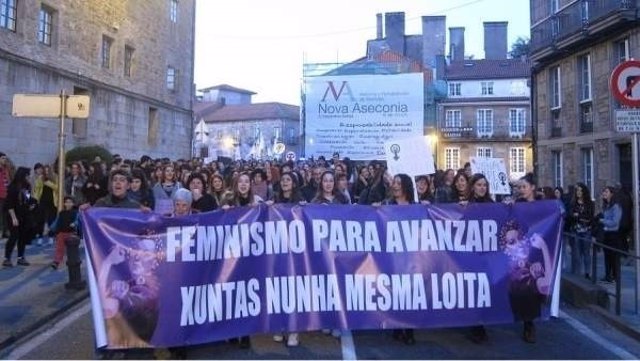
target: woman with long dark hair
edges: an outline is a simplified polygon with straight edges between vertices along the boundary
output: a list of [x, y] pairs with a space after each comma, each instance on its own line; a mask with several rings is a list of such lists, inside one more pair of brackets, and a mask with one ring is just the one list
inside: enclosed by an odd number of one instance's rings
[[147, 181], [146, 176], [144, 170], [138, 168], [134, 168], [131, 173], [131, 179], [132, 179], [130, 187], [128, 191], [128, 197], [133, 200], [148, 208], [153, 209], [155, 208], [155, 199]]
[[9, 226], [10, 236], [5, 246], [5, 259], [3, 263], [3, 267], [13, 267], [11, 259], [12, 253], [17, 243], [18, 255], [17, 265], [29, 266], [29, 264], [25, 258], [25, 251], [27, 243], [30, 241], [35, 233], [35, 225], [33, 212], [38, 203], [31, 193], [31, 185], [29, 182], [30, 169], [25, 167], [19, 167], [14, 176], [8, 188], [5, 208], [7, 211], [7, 225]]
[[311, 203], [322, 204], [347, 204], [348, 202], [344, 194], [339, 191], [337, 187], [337, 183], [335, 179], [333, 171], [325, 171], [321, 176], [316, 195], [313, 199]]
[[217, 208], [217, 204], [215, 199], [212, 195], [207, 192], [206, 186], [206, 181], [201, 173], [191, 173], [187, 181], [187, 188], [191, 191], [193, 200], [191, 206], [194, 211], [201, 212], [207, 212], [215, 210]]
[[595, 206], [590, 194], [589, 188], [583, 183], [577, 183], [569, 206], [567, 210], [567, 220], [570, 225], [570, 231], [574, 233], [575, 237], [569, 237], [569, 243], [571, 250], [571, 256], [572, 272], [575, 274], [580, 274], [584, 272], [585, 278], [590, 279], [589, 272], [591, 268], [591, 229]]
[[86, 201], [90, 203], [90, 205], [94, 205], [97, 200], [107, 195], [108, 193], [108, 177], [103, 174], [101, 165], [98, 161], [91, 164], [90, 170], [92, 170], [88, 176], [87, 180], [83, 187], [82, 191], [85, 197]]
[[459, 172], [453, 177], [452, 190], [452, 197], [451, 201], [455, 203], [463, 202], [467, 202], [469, 199], [469, 192], [470, 194], [469, 185], [469, 180], [464, 172]]
[[[622, 207], [616, 202], [615, 189], [610, 186], [606, 186], [602, 192], [603, 210], [599, 222], [603, 225], [604, 235], [603, 243], [608, 246], [621, 249], [622, 241], [619, 231], [620, 223], [622, 216]], [[617, 270], [619, 269], [619, 257], [613, 250], [604, 249], [605, 277], [601, 280], [608, 283], [617, 280], [618, 276]]]

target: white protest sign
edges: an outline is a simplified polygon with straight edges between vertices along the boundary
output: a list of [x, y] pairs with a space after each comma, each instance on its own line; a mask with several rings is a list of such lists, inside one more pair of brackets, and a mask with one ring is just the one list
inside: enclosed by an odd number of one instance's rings
[[479, 173], [484, 174], [487, 179], [489, 185], [489, 189], [492, 194], [511, 194], [511, 189], [508, 180], [504, 159], [500, 158], [474, 157], [470, 157], [470, 162], [472, 173]]
[[404, 173], [412, 177], [420, 175], [431, 174], [435, 173], [435, 167], [431, 150], [427, 139], [423, 136], [400, 139], [392, 139], [385, 142], [385, 152], [388, 171], [393, 175]]

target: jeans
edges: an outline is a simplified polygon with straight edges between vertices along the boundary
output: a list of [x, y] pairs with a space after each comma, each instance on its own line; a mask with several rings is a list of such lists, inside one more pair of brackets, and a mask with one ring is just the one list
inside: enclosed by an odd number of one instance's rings
[[591, 238], [591, 234], [587, 232], [582, 233], [574, 233], [575, 237], [570, 237], [572, 274], [588, 274], [591, 270], [591, 253], [592, 247]]

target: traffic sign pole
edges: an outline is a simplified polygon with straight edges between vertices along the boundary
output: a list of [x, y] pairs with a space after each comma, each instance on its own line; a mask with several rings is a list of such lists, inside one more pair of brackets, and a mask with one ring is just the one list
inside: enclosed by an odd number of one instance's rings
[[640, 298], [639, 292], [640, 288], [640, 221], [639, 217], [640, 215], [640, 208], [638, 203], [639, 199], [639, 181], [640, 181], [638, 165], [639, 160], [638, 141], [638, 133], [634, 131], [632, 138], [632, 150], [633, 188], [633, 203], [634, 225], [633, 233], [634, 239], [634, 253], [636, 257], [635, 261], [636, 275], [635, 302], [635, 309], [636, 313], [638, 315]]
[[64, 150], [65, 136], [64, 122], [66, 117], [66, 100], [67, 96], [64, 89], [62, 89], [60, 97], [60, 117], [59, 128], [58, 171], [58, 191], [57, 195], [58, 203], [58, 210], [60, 211], [64, 209], [64, 197], [65, 183], [64, 185], [65, 177], [65, 154]]

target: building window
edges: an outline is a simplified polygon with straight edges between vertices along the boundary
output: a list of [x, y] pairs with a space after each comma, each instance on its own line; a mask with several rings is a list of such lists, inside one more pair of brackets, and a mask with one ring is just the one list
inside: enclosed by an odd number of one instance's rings
[[133, 48], [129, 46], [125, 46], [124, 53], [124, 76], [127, 77], [131, 77], [132, 73], [132, 64], [133, 60], [134, 48]]
[[462, 125], [461, 114], [461, 110], [447, 110], [446, 112], [445, 127], [461, 127]]
[[449, 90], [449, 96], [460, 96], [461, 94], [461, 83], [457, 82], [459, 83], [450, 83], [448, 84]]
[[167, 68], [166, 79], [166, 85], [168, 90], [175, 91], [176, 89], [176, 84], [177, 70], [170, 66]]
[[560, 116], [560, 110], [558, 109], [554, 109], [556, 110], [552, 110], [550, 115], [551, 117], [551, 137], [561, 137], [562, 135], [562, 126]]
[[290, 145], [294, 145], [297, 144], [297, 137], [296, 132], [294, 127], [288, 127], [287, 132], [289, 133], [287, 134], [288, 142], [286, 142]]
[[477, 133], [478, 137], [484, 137], [488, 136], [488, 137], [492, 136], [493, 132], [493, 109], [477, 109]]
[[550, 106], [552, 109], [561, 108], [561, 74], [559, 65], [554, 67], [550, 68], [549, 74], [550, 92]]
[[594, 177], [593, 160], [593, 148], [585, 148], [581, 150], [582, 166], [582, 180], [585, 185], [590, 189], [592, 198], [593, 198], [594, 194], [593, 181]]
[[171, 22], [176, 23], [177, 23], [178, 13], [178, 0], [170, 0], [170, 18]]
[[559, 10], [559, 0], [549, 0], [550, 8], [550, 14], [554, 14], [558, 12]]
[[553, 178], [554, 186], [557, 187], [563, 187], [563, 160], [561, 151], [552, 151]]
[[614, 43], [615, 59], [616, 57], [617, 64], [621, 63], [630, 59], [629, 46], [629, 41], [628, 37], [618, 41]]
[[272, 132], [273, 137], [273, 141], [274, 143], [281, 139], [281, 127], [279, 126], [275, 126], [273, 129], [273, 134]]
[[451, 148], [447, 147], [449, 148], [445, 148], [445, 168], [448, 169], [452, 169], [456, 170], [460, 168], [460, 148]]
[[158, 109], [150, 107], [148, 111], [148, 146], [156, 146], [157, 144], [159, 128]]
[[481, 94], [484, 95], [492, 95], [494, 94], [493, 89], [494, 82], [481, 82]]
[[53, 10], [42, 5], [39, 12], [38, 35], [38, 41], [42, 44], [49, 46], [51, 46], [53, 23]]
[[589, 2], [587, 1], [582, 1], [581, 6], [581, 13], [583, 25], [585, 25], [585, 26], [589, 24]]
[[588, 102], [580, 104], [580, 133], [588, 133], [593, 132], [593, 121], [592, 102]]
[[520, 108], [514, 109], [509, 109], [509, 128], [510, 136], [520, 136], [524, 135], [525, 131], [526, 121], [526, 109]]
[[16, 0], [0, 0], [0, 28], [4, 28], [12, 31], [16, 31], [16, 17], [17, 15]]
[[578, 66], [580, 97], [580, 101], [591, 101], [591, 86], [590, 63], [590, 56], [591, 55], [588, 54], [578, 57]]
[[512, 178], [524, 176], [525, 172], [525, 147], [510, 147], [509, 160], [510, 174]]
[[491, 158], [492, 156], [492, 148], [488, 147], [477, 147], [476, 152], [476, 156], [479, 157]]
[[111, 55], [111, 48], [114, 40], [107, 36], [103, 35], [102, 40], [102, 57], [101, 62], [102, 68], [109, 69], [110, 69]]

